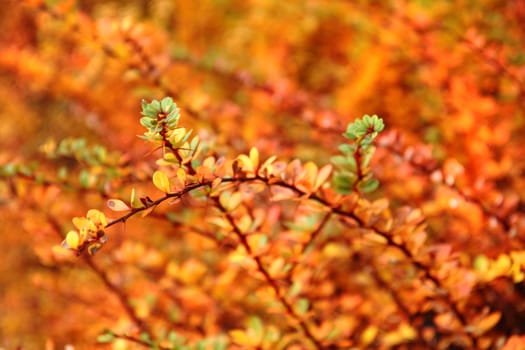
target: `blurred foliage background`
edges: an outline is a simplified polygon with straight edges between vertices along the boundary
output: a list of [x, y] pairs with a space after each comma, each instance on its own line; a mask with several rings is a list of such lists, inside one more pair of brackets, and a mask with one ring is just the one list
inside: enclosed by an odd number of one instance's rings
[[[139, 122], [140, 100], [172, 96], [182, 109], [185, 127], [194, 128], [215, 154], [233, 157], [255, 145], [264, 157], [297, 158], [323, 165], [336, 151], [346, 124], [365, 114], [379, 114], [390, 131], [376, 157], [374, 172], [382, 182], [378, 196], [386, 196], [395, 208], [408, 204], [420, 208], [426, 217], [430, 239], [438, 244], [454, 241], [454, 249], [473, 259], [481, 254], [490, 259], [513, 250], [522, 250], [525, 227], [523, 216], [525, 197], [525, 52], [525, 1], [333, 0], [280, 1], [276, 0], [132, 0], [128, 1], [90, 0], [4, 0], [0, 16], [0, 164], [16, 167], [3, 169], [5, 178], [17, 174], [17, 180], [0, 181], [0, 245], [3, 249], [0, 278], [0, 347], [7, 349], [61, 348], [70, 343], [77, 349], [93, 348], [97, 334], [106, 327], [125, 322], [115, 296], [108, 297], [103, 277], [79, 262], [59, 263], [52, 251], [74, 216], [83, 215], [88, 208], [103, 207], [108, 196], [126, 195], [128, 181], [147, 181], [154, 164], [146, 155], [152, 150], [135, 136], [143, 133]], [[191, 255], [191, 251], [177, 246], [177, 235], [164, 219], [136, 220], [117, 229], [113, 237], [115, 254], [96, 256], [102, 269], [114, 280], [129, 273], [148, 274], [139, 284], [127, 285], [129, 297], [148, 303], [143, 291], [153, 287], [170, 254]], [[509, 320], [525, 322], [523, 282], [509, 286], [506, 281], [497, 286], [517, 307]], [[523, 323], [510, 326], [509, 335], [524, 332]], [[206, 304], [189, 306], [196, 312], [206, 312]], [[212, 331], [195, 324], [195, 334]], [[43, 178], [58, 182], [62, 186], [47, 186]], [[61, 140], [70, 138], [70, 146], [57, 147]], [[211, 249], [199, 240], [192, 248]], [[35, 178], [36, 169], [45, 177]]]

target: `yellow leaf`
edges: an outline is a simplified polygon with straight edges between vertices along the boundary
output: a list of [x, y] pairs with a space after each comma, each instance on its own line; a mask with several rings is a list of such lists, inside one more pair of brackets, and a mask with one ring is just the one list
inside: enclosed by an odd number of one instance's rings
[[68, 247], [72, 249], [76, 249], [79, 247], [80, 243], [80, 238], [77, 232], [75, 231], [69, 231], [66, 236], [66, 237], [65, 241]]
[[212, 169], [215, 165], [215, 158], [213, 156], [209, 156], [203, 161], [202, 166], [206, 167], [204, 168]]
[[253, 346], [258, 344], [253, 344], [253, 340], [245, 331], [241, 330], [233, 330], [229, 332], [229, 334], [233, 342], [239, 345]]
[[177, 177], [181, 182], [183, 184], [185, 184], [187, 174], [186, 173], [182, 168], [178, 168], [176, 173]]
[[254, 147], [252, 147], [250, 151], [250, 158], [252, 165], [254, 169], [257, 169], [259, 164], [259, 155], [258, 150]]
[[98, 226], [104, 226], [108, 223], [107, 222], [105, 215], [100, 211], [96, 209], [91, 209], [87, 211], [86, 217], [89, 221]]
[[517, 264], [522, 265], [520, 266], [525, 266], [525, 251], [514, 251], [510, 253], [510, 255], [513, 261]]
[[495, 277], [502, 276], [506, 276], [510, 271], [512, 264], [512, 262], [509, 256], [505, 254], [501, 254], [491, 267], [491, 272], [495, 274], [497, 276]]
[[255, 170], [254, 165], [253, 167], [252, 161], [247, 155], [241, 154], [243, 155], [239, 155], [236, 159], [240, 164], [240, 168], [244, 171], [248, 173], [253, 173]]
[[318, 168], [316, 164], [310, 161], [305, 163], [303, 167], [299, 171], [295, 179], [295, 184], [298, 189], [305, 193], [310, 193], [314, 191], [314, 187], [315, 181], [317, 177], [318, 172]]
[[242, 198], [240, 193], [238, 192], [233, 193], [233, 194], [229, 192], [222, 192], [219, 198], [219, 201], [221, 205], [225, 210], [229, 212], [234, 210], [240, 205]]
[[136, 193], [134, 188], [132, 188], [130, 196], [130, 203], [133, 208], [138, 208], [143, 207], [143, 204], [139, 201], [138, 201], [136, 197]]
[[222, 183], [222, 178], [218, 177], [220, 178], [216, 178], [212, 181], [211, 188], [214, 189]]
[[414, 339], [417, 335], [416, 331], [408, 324], [403, 323], [399, 326], [397, 330], [391, 331], [384, 335], [383, 339], [383, 343], [388, 346], [391, 347], [398, 344]]
[[95, 229], [95, 227], [93, 225], [87, 218], [83, 217], [74, 217], [72, 220], [73, 224], [78, 230], [82, 230]]
[[174, 148], [179, 148], [183, 143], [183, 139], [186, 134], [186, 129], [184, 128], [177, 128], [170, 133], [169, 140], [170, 142]]
[[236, 192], [232, 194], [228, 204], [228, 210], [232, 211], [236, 209], [240, 204], [242, 199], [241, 194], [240, 192]]
[[283, 273], [283, 269], [285, 265], [285, 261], [282, 257], [278, 257], [272, 261], [268, 270], [269, 274], [273, 277], [277, 277]]
[[169, 193], [170, 191], [170, 186], [168, 177], [164, 172], [160, 171], [156, 171], [153, 175], [153, 182], [155, 186], [156, 187], [165, 193]]
[[313, 190], [315, 191], [321, 187], [329, 177], [333, 167], [332, 166], [331, 164], [327, 164], [319, 170], [316, 181], [315, 182], [314, 188]]
[[222, 229], [227, 231], [231, 231], [233, 228], [227, 219], [220, 217], [211, 217], [206, 220], [207, 223], [214, 225]]
[[474, 269], [479, 273], [484, 273], [488, 271], [490, 266], [490, 260], [484, 255], [479, 255], [475, 257], [473, 264]]
[[329, 243], [327, 244], [326, 244], [322, 251], [323, 255], [327, 257], [328, 258], [339, 258], [337, 259], [347, 258], [350, 256], [350, 252], [347, 246], [345, 245], [340, 244], [336, 243]]
[[121, 200], [117, 199], [111, 199], [107, 201], [107, 204], [110, 209], [114, 211], [127, 211], [131, 209], [128, 205]]
[[267, 168], [269, 169], [268, 173], [271, 173], [271, 169], [270, 165], [274, 162], [277, 157], [276, 156], [272, 156], [266, 160], [261, 166], [259, 169], [259, 174], [263, 176], [264, 176], [264, 172]]
[[186, 285], [197, 284], [200, 279], [206, 274], [207, 270], [206, 265], [196, 259], [190, 259], [186, 262], [181, 266], [180, 266], [177, 272], [176, 278], [182, 282]]
[[239, 229], [242, 232], [247, 233], [250, 229], [252, 224], [252, 220], [249, 215], [244, 215], [240, 217], [236, 223], [236, 225]]
[[133, 203], [135, 200], [135, 190], [136, 189], [132, 188], [130, 196], [130, 203], [134, 204]]
[[371, 343], [376, 337], [378, 333], [378, 328], [375, 326], [368, 326], [363, 332], [361, 335], [361, 341], [362, 345], [366, 345], [365, 346]]
[[519, 264], [515, 263], [512, 266], [511, 270], [514, 283], [518, 283], [524, 280], [525, 278], [525, 273], [524, 273], [522, 268]]
[[316, 177], [317, 177], [318, 172], [318, 168], [316, 164], [310, 161], [309, 161], [304, 164], [303, 169], [307, 178], [312, 179]]

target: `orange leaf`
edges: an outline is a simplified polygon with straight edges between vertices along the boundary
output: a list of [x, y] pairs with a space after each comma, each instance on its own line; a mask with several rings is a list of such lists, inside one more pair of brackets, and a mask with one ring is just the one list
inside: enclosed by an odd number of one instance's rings
[[259, 174], [263, 176], [264, 176], [264, 173], [265, 169], [268, 169], [268, 173], [271, 173], [271, 165], [275, 160], [278, 157], [274, 156], [271, 156], [263, 163], [259, 169]]
[[491, 329], [498, 323], [501, 318], [501, 312], [497, 311], [496, 311], [479, 319], [467, 328], [470, 328], [473, 333], [477, 335], [481, 335], [485, 333]]
[[509, 339], [506, 343], [501, 350], [525, 350], [525, 336], [513, 336], [509, 338]]
[[315, 184], [313, 190], [315, 191], [321, 187], [329, 177], [333, 167], [331, 164], [327, 164], [319, 170]]

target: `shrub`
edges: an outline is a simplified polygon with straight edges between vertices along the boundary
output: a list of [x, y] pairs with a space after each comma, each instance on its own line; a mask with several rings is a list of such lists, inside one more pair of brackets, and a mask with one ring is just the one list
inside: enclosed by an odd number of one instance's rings
[[523, 346], [525, 238], [523, 135], [524, 62], [520, 49], [524, 13], [520, 2], [483, 1], [468, 3], [281, 2], [268, 0], [250, 4], [232, 1], [173, 2], [161, 0], [118, 2], [28, 1], [11, 5], [10, 15], [1, 18], [3, 53], [0, 57], [3, 135], [0, 157], [0, 198], [5, 265], [0, 282], [8, 287], [0, 299], [1, 309], [17, 310], [0, 317], [0, 346], [50, 348], [72, 344], [77, 348], [227, 349], [346, 349], [350, 348], [411, 349], [517, 349]]

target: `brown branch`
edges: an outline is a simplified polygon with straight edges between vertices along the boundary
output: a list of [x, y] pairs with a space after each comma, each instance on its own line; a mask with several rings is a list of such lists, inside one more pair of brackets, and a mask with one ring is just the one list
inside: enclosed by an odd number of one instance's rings
[[256, 263], [258, 271], [263, 275], [265, 280], [273, 290], [279, 301], [283, 305], [287, 312], [294, 320], [298, 322], [299, 326], [307, 338], [315, 345], [317, 349], [323, 349], [321, 342], [314, 335], [305, 322], [295, 311], [291, 305], [282, 293], [278, 285], [277, 281], [273, 279], [268, 271], [263, 264], [261, 258], [254, 254], [247, 240], [247, 237], [241, 231], [236, 224], [233, 218], [217, 199], [216, 204], [226, 217], [233, 228], [234, 232], [249, 255]]
[[321, 220], [317, 227], [310, 235], [310, 239], [302, 245], [301, 252], [302, 255], [306, 250], [309, 245], [313, 243], [322, 231], [328, 222], [331, 216], [331, 212], [328, 212]]
[[[481, 210], [485, 217], [489, 218], [494, 218], [498, 224], [505, 232], [509, 233], [512, 228], [512, 224], [510, 223], [510, 219], [493, 212], [480, 200], [468, 194], [454, 183], [448, 183], [443, 176], [439, 181], [440, 184], [450, 189], [465, 201], [474, 205]], [[396, 156], [401, 158], [415, 170], [428, 177], [433, 173], [437, 171], [443, 171], [436, 162], [432, 167], [427, 167], [419, 163], [412, 158], [408, 158], [404, 157], [404, 152], [397, 144], [396, 147], [389, 144], [378, 142], [377, 146]]]
[[101, 280], [108, 290], [112, 292], [117, 298], [124, 309], [135, 325], [139, 328], [142, 333], [147, 333], [148, 335], [152, 335], [151, 330], [147, 323], [138, 316], [129, 301], [128, 298], [120, 288], [111, 282], [106, 272], [101, 269], [93, 260], [91, 256], [83, 255], [84, 260], [91, 269]]
[[[331, 213], [351, 219], [358, 224], [359, 227], [366, 228], [383, 237], [389, 246], [397, 248], [418, 270], [422, 271], [425, 278], [433, 283], [439, 289], [446, 290], [438, 278], [431, 273], [432, 267], [418, 260], [407, 247], [402, 243], [397, 243], [389, 233], [373, 226], [369, 226], [358, 216], [352, 211], [346, 211], [334, 205], [318, 195], [314, 193], [306, 193], [294, 186], [281, 180], [276, 182], [262, 176], [258, 175], [252, 177], [226, 178], [222, 182], [243, 182], [260, 181], [269, 186], [280, 186], [291, 190], [297, 194], [300, 198], [307, 198], [315, 201], [330, 209]], [[142, 208], [135, 208], [127, 214], [108, 223], [106, 228], [120, 222], [124, 222], [130, 217], [147, 209], [154, 207], [167, 200], [173, 198], [179, 198], [193, 190], [211, 185], [212, 181], [192, 184], [178, 192], [167, 194], [165, 196], [150, 202]], [[447, 303], [455, 315], [464, 327], [467, 325], [467, 321], [453, 300], [446, 298]]]
[[[129, 302], [127, 297], [122, 290], [112, 283], [106, 273], [88, 256], [84, 255], [84, 260], [90, 269], [96, 274], [111, 293], [116, 296], [128, 316], [141, 331], [150, 334], [152, 334], [148, 325], [138, 317], [135, 311]], [[46, 213], [47, 220], [52, 226], [57, 234], [63, 240], [62, 231], [62, 226], [55, 217], [50, 214]]]
[[151, 349], [167, 350], [171, 350], [172, 348], [165, 347], [158, 344], [152, 344], [152, 343], [132, 336], [125, 334], [120, 334], [112, 332], [108, 332], [108, 334], [112, 335], [113, 337], [126, 340]]

